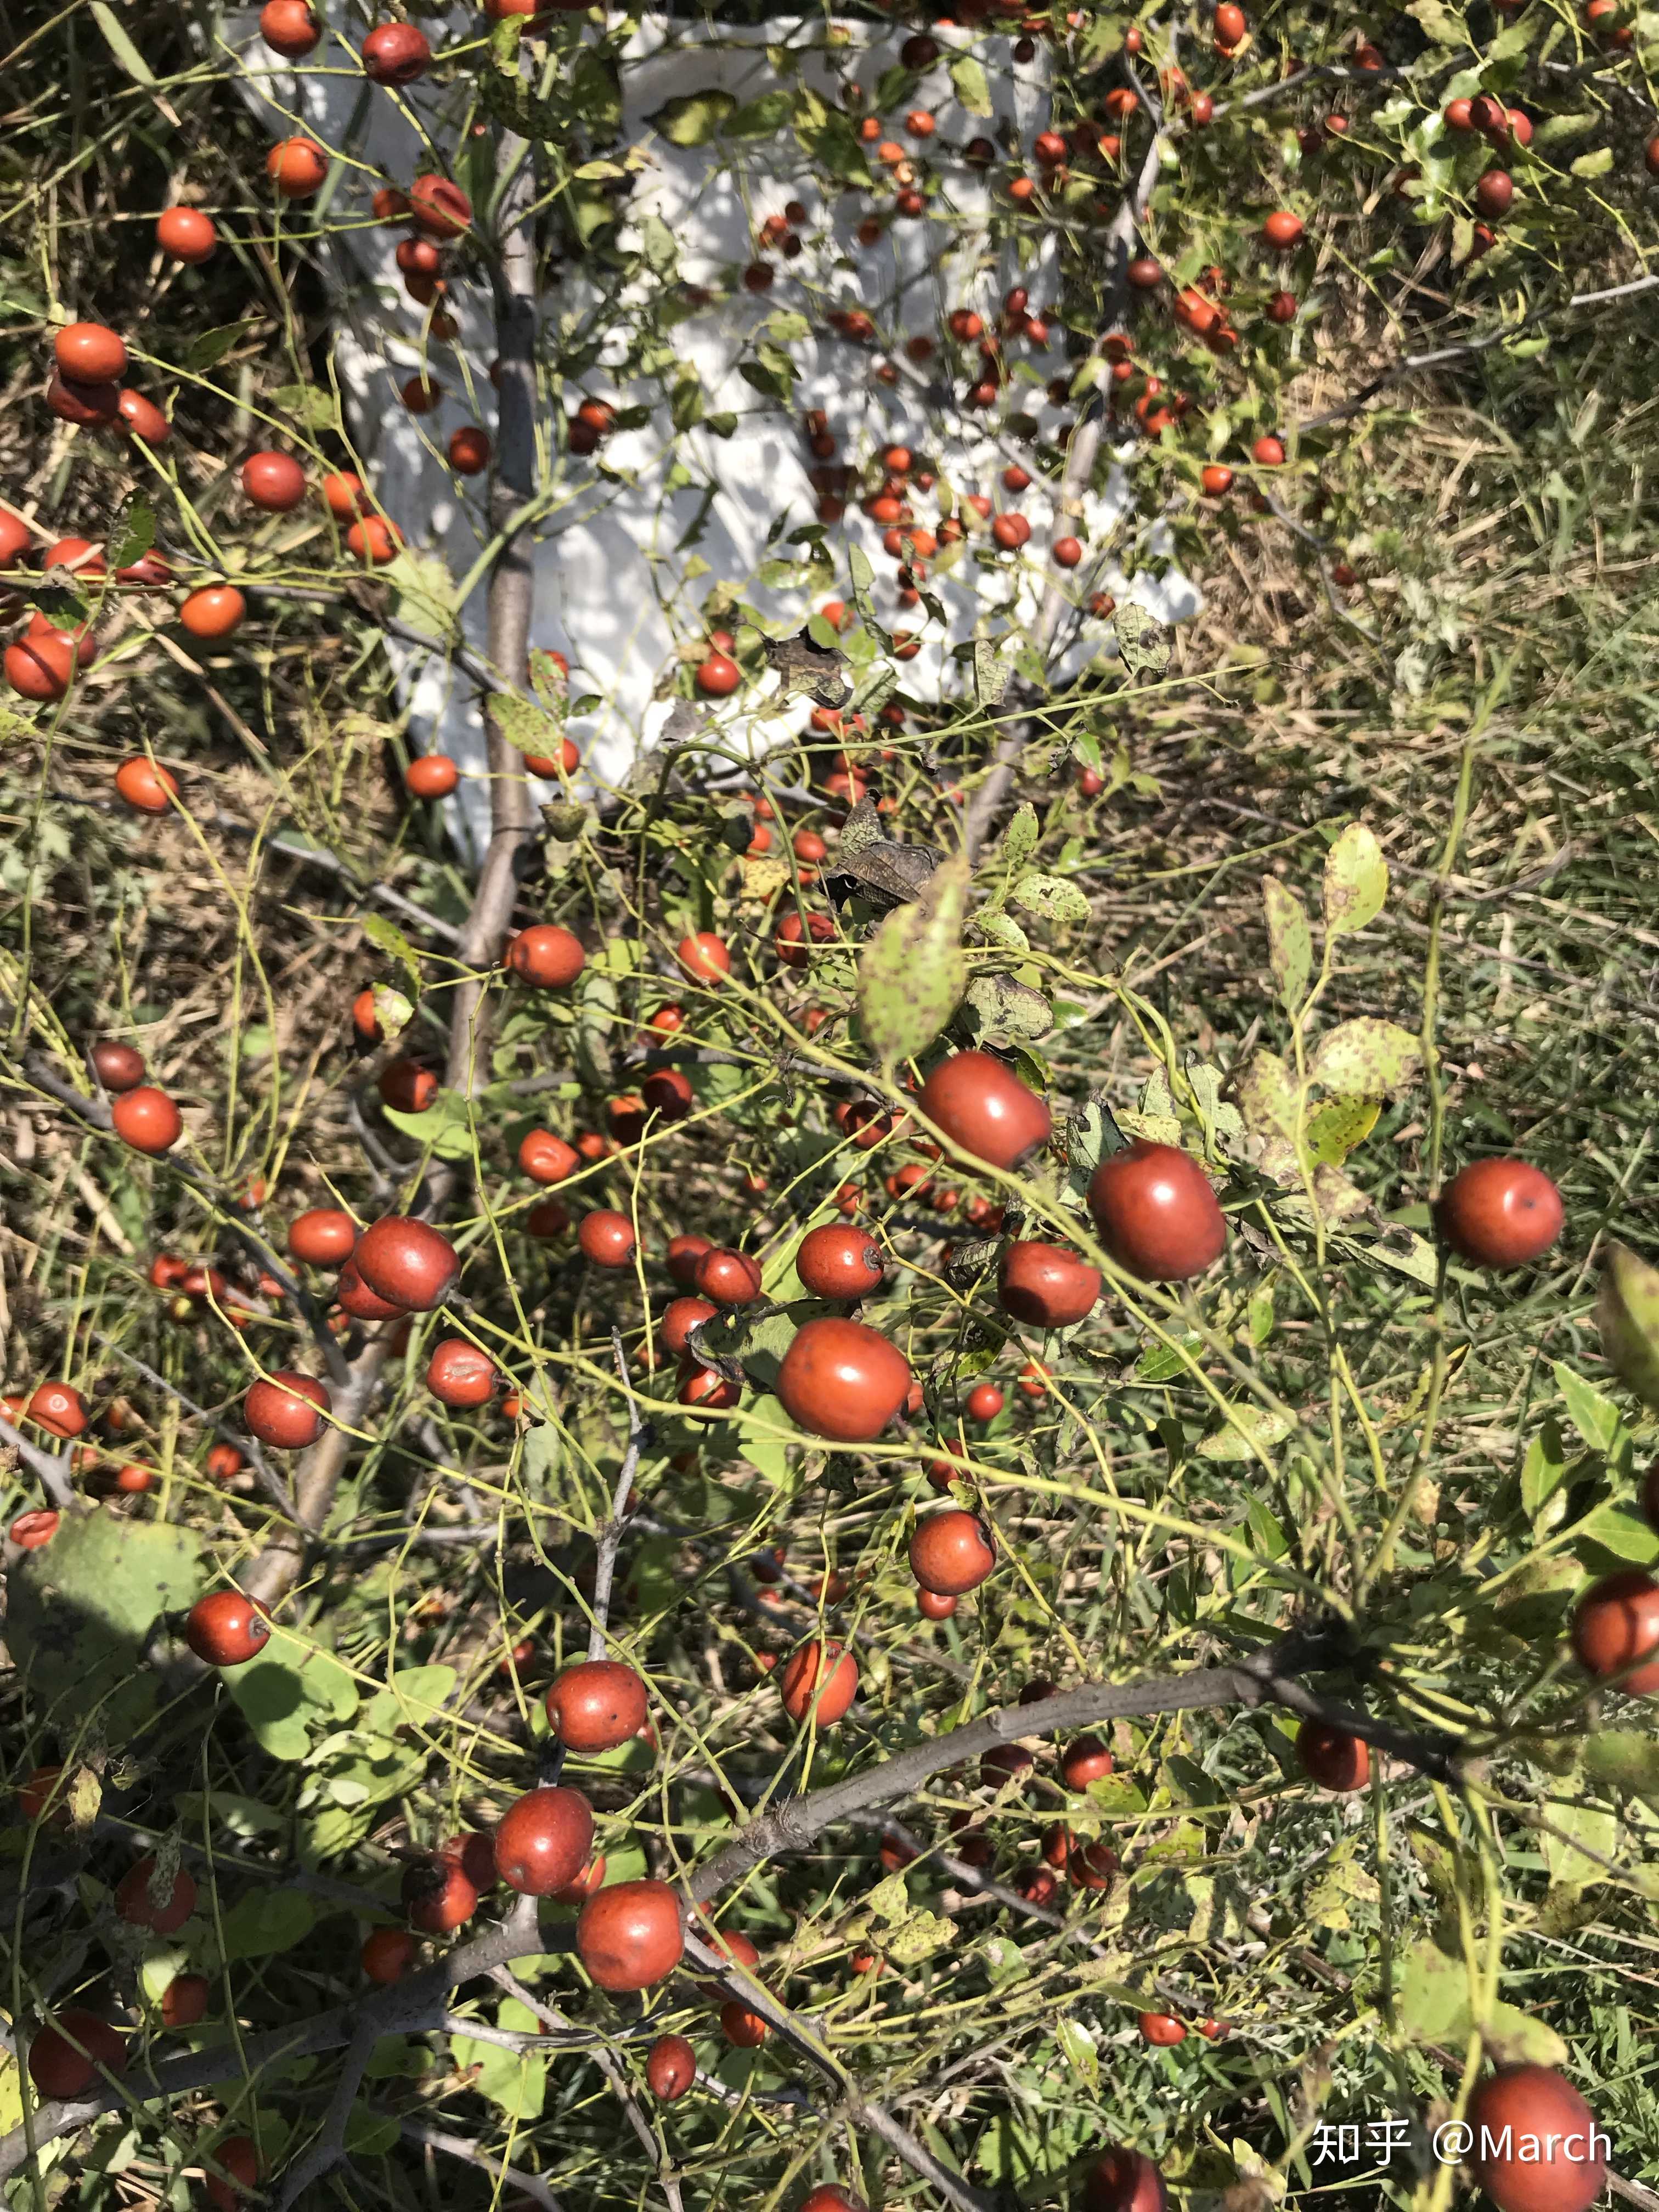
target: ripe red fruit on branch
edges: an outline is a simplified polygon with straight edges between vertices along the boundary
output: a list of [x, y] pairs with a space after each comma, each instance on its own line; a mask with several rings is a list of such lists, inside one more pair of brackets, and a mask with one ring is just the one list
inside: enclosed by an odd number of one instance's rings
[[592, 1848], [593, 1820], [588, 1800], [579, 1791], [564, 1786], [533, 1789], [510, 1806], [495, 1831], [495, 1865], [500, 1878], [520, 1893], [547, 1897], [573, 1881], [586, 1865]]
[[648, 1717], [646, 1683], [633, 1668], [615, 1661], [584, 1661], [567, 1668], [550, 1686], [545, 1695], [545, 1711], [557, 1736], [568, 1748], [586, 1754], [613, 1748], [638, 1735]]
[[838, 2185], [824, 2185], [813, 2189], [801, 2202], [796, 2212], [868, 2212], [864, 2199]]
[[1081, 1792], [1092, 1782], [1110, 1776], [1115, 1766], [1112, 1753], [1097, 1737], [1085, 1735], [1075, 1739], [1064, 1753], [1061, 1762], [1061, 1777], [1066, 1789]]
[[177, 1975], [169, 1984], [161, 2000], [161, 2018], [167, 2029], [178, 2030], [198, 2024], [205, 2016], [211, 1992], [206, 1977], [197, 1974]]
[[116, 1913], [125, 1922], [158, 1935], [170, 1935], [183, 1926], [195, 1908], [198, 1885], [182, 1868], [176, 1869], [170, 1890], [158, 1904], [151, 1891], [157, 1863], [153, 1853], [139, 1860], [131, 1868], [116, 1888], [114, 1899]]
[[250, 1433], [274, 1449], [301, 1449], [315, 1442], [323, 1427], [322, 1415], [331, 1408], [331, 1394], [321, 1382], [290, 1370], [280, 1370], [251, 1385], [244, 1401], [244, 1419]]
[[94, 2082], [100, 2066], [114, 2075], [124, 2071], [127, 2062], [126, 2038], [112, 2026], [83, 2008], [70, 2006], [41, 2027], [28, 2047], [29, 2075], [42, 2100], [77, 2098]]
[[307, 488], [304, 469], [294, 457], [270, 450], [252, 454], [242, 466], [242, 483], [245, 493], [253, 505], [269, 512], [287, 513], [299, 505], [304, 498]]
[[569, 1145], [550, 1131], [534, 1128], [521, 1139], [517, 1157], [520, 1169], [538, 1184], [549, 1185], [561, 1182], [580, 1166], [580, 1155]]
[[[114, 776], [115, 789], [124, 803], [136, 811], [154, 815], [167, 813], [179, 786], [171, 772], [142, 756], [136, 756], [121, 763]], [[10, 657], [8, 653], [8, 671], [10, 674]]]
[[665, 1255], [667, 1269], [677, 1283], [688, 1289], [695, 1284], [696, 1268], [703, 1255], [713, 1249], [709, 1240], [698, 1235], [683, 1233], [670, 1239]]
[[599, 1987], [617, 1993], [653, 1986], [672, 1973], [684, 1954], [684, 1936], [678, 1898], [667, 1883], [646, 1880], [617, 1884], [600, 1891], [584, 1905], [576, 1923], [575, 1945], [584, 1967]]
[[672, 1301], [665, 1311], [659, 1333], [660, 1341], [669, 1352], [677, 1356], [684, 1354], [688, 1351], [691, 1330], [702, 1322], [715, 1317], [719, 1309], [711, 1301], [693, 1297], [681, 1297]]
[[167, 1152], [182, 1135], [183, 1122], [174, 1103], [156, 1087], [141, 1085], [114, 1098], [111, 1105], [112, 1124], [116, 1134], [132, 1149], [155, 1156]]
[[680, 940], [675, 955], [682, 969], [692, 980], [718, 984], [731, 973], [731, 955], [724, 941], [713, 933], [700, 931]]
[[1539, 1258], [1554, 1244], [1563, 1225], [1564, 1212], [1559, 1192], [1550, 1178], [1528, 1163], [1514, 1158], [1489, 1158], [1470, 1163], [1442, 1191], [1433, 1211], [1439, 1233], [1457, 1255], [1472, 1264], [1498, 1269], [1514, 1268]]
[[405, 1311], [428, 1311], [438, 1306], [453, 1286], [461, 1268], [459, 1256], [447, 1237], [427, 1223], [408, 1217], [387, 1216], [374, 1222], [359, 1238], [352, 1257], [352, 1267], [369, 1290]]
[[442, 1404], [453, 1409], [471, 1409], [489, 1403], [501, 1379], [492, 1360], [481, 1348], [463, 1338], [446, 1339], [435, 1346], [427, 1369], [427, 1387]]
[[443, 239], [459, 236], [471, 225], [473, 206], [467, 194], [451, 180], [431, 173], [416, 179], [410, 193], [410, 217], [416, 228], [428, 236]]
[[1246, 33], [1247, 23], [1244, 11], [1231, 0], [1219, 0], [1213, 18], [1214, 43], [1223, 52], [1230, 52], [1242, 42]]
[[1023, 1322], [1048, 1329], [1064, 1328], [1083, 1319], [1098, 1301], [1103, 1285], [1101, 1273], [1064, 1248], [1034, 1240], [1011, 1243], [1005, 1249], [999, 1266], [999, 1299], [1005, 1311]]
[[1261, 467], [1278, 467], [1284, 464], [1285, 458], [1285, 449], [1281, 440], [1274, 434], [1266, 434], [1254, 441], [1251, 450], [1254, 461]]
[[1478, 2085], [1469, 2102], [1468, 2120], [1475, 2134], [1468, 2162], [1474, 2175], [1499, 2212], [1583, 2212], [1601, 2193], [1606, 2179], [1605, 2160], [1592, 2112], [1582, 2096], [1561, 2075], [1540, 2064], [1528, 2063], [1504, 2068]]
[[795, 1335], [780, 1366], [775, 1388], [778, 1397], [795, 1423], [808, 1432], [843, 1443], [867, 1442], [877, 1438], [905, 1405], [914, 1377], [905, 1356], [879, 1331], [848, 1319], [823, 1316], [807, 1322]]
[[254, 1657], [270, 1636], [269, 1617], [264, 1604], [236, 1590], [211, 1593], [194, 1603], [186, 1619], [185, 1637], [191, 1650], [207, 1663], [220, 1668], [242, 1664]]
[[771, 2031], [763, 2015], [739, 2000], [729, 2000], [721, 2006], [720, 2014], [720, 2029], [727, 2043], [737, 2048], [753, 2049], [764, 2043]]
[[147, 1071], [144, 1057], [133, 1047], [118, 1040], [102, 1039], [93, 1044], [89, 1056], [94, 1073], [106, 1091], [118, 1093], [131, 1090], [143, 1082]]
[[1155, 2047], [1171, 2047], [1185, 2040], [1187, 2030], [1180, 2021], [1167, 2014], [1142, 2011], [1138, 2016], [1138, 2025], [1144, 2040]]
[[[125, 431], [156, 448], [171, 438], [171, 426], [163, 414], [151, 401], [134, 390], [121, 388], [118, 397], [118, 413]], [[161, 556], [150, 555], [147, 561], [118, 572], [123, 580], [165, 580], [165, 562], [158, 574], [153, 565]]]
[[750, 1255], [732, 1249], [714, 1247], [700, 1257], [695, 1279], [696, 1291], [703, 1297], [723, 1307], [734, 1307], [750, 1304], [760, 1297], [762, 1284], [762, 1268]]
[[1137, 1139], [1102, 1161], [1091, 1182], [1087, 1198], [1103, 1242], [1114, 1261], [1129, 1273], [1146, 1281], [1184, 1281], [1202, 1273], [1221, 1255], [1226, 1238], [1225, 1221], [1209, 1182], [1197, 1163], [1176, 1147]]
[[1650, 1695], [1659, 1690], [1659, 1582], [1640, 1569], [1626, 1569], [1601, 1578], [1579, 1601], [1573, 1615], [1572, 1640], [1574, 1652], [1585, 1670], [1600, 1680], [1618, 1679], [1617, 1686], [1632, 1695]]
[[878, 1288], [884, 1275], [881, 1253], [865, 1231], [835, 1222], [810, 1231], [796, 1251], [794, 1265], [802, 1285], [813, 1296], [831, 1299], [852, 1300]]
[[684, 2037], [668, 2033], [653, 2041], [647, 2057], [646, 2079], [650, 2093], [660, 2102], [675, 2102], [686, 2093], [695, 2081], [696, 2064], [694, 2049]]
[[1085, 2212], [1167, 2212], [1168, 2192], [1159, 2169], [1145, 2154], [1116, 2144], [1107, 2150], [1089, 2169], [1084, 2185]]
[[364, 40], [361, 51], [365, 74], [379, 85], [400, 87], [413, 83], [423, 75], [432, 56], [428, 39], [415, 25], [406, 22], [391, 21], [377, 25]]
[[319, 187], [327, 173], [328, 157], [322, 147], [311, 138], [297, 135], [276, 143], [267, 154], [266, 168], [269, 178], [283, 198], [307, 198]]
[[53, 1436], [65, 1441], [84, 1433], [88, 1425], [87, 1409], [80, 1393], [64, 1382], [49, 1382], [38, 1386], [27, 1401], [25, 1417]]
[[444, 754], [429, 754], [416, 757], [409, 763], [404, 771], [405, 787], [414, 798], [431, 799], [447, 796], [456, 789], [459, 778], [459, 766], [452, 757]]
[[1500, 169], [1493, 169], [1484, 173], [1476, 183], [1474, 197], [1478, 209], [1489, 221], [1499, 221], [1509, 213], [1514, 199], [1514, 185], [1510, 175]]
[[217, 234], [214, 221], [204, 213], [194, 208], [178, 206], [166, 209], [157, 220], [155, 234], [157, 246], [172, 258], [193, 266], [205, 262], [216, 249]]
[[404, 1929], [384, 1927], [373, 1929], [362, 1946], [359, 1961], [367, 1978], [378, 1984], [390, 1985], [402, 1979], [414, 1962], [417, 1948], [412, 1935]]
[[268, 0], [259, 16], [260, 34], [267, 46], [289, 58], [300, 58], [313, 51], [321, 38], [321, 28], [307, 0]]
[[708, 696], [722, 697], [734, 693], [742, 682], [742, 672], [738, 664], [726, 653], [715, 651], [709, 653], [695, 669], [694, 680], [698, 690]]
[[633, 1224], [629, 1217], [613, 1210], [598, 1209], [584, 1216], [578, 1231], [578, 1241], [584, 1255], [596, 1266], [617, 1270], [631, 1265], [637, 1241]]
[[260, 2177], [257, 2147], [249, 2136], [239, 2135], [225, 2138], [212, 2149], [210, 2155], [216, 2165], [223, 2169], [223, 2175], [209, 2172], [205, 2185], [210, 2201], [222, 2212], [234, 2212], [243, 2203], [245, 2195], [256, 2190]]
[[417, 1860], [406, 1868], [401, 1882], [401, 1897], [410, 1926], [422, 1934], [435, 1936], [451, 1934], [471, 1917], [478, 1903], [478, 1889], [461, 1864], [439, 1854]]
[[586, 953], [579, 939], [569, 931], [557, 925], [538, 924], [522, 931], [509, 942], [504, 955], [505, 964], [523, 981], [539, 988], [563, 988], [574, 981], [585, 965]]
[[988, 1423], [996, 1418], [1003, 1410], [1005, 1401], [1004, 1392], [995, 1384], [985, 1382], [975, 1386], [968, 1396], [965, 1409], [969, 1417], [976, 1421]]
[[993, 1572], [997, 1554], [989, 1528], [979, 1516], [961, 1508], [947, 1508], [927, 1517], [918, 1525], [909, 1546], [909, 1565], [920, 1587], [939, 1595], [961, 1595], [976, 1588]]
[[1053, 1121], [1048, 1107], [1012, 1070], [989, 1053], [973, 1050], [955, 1054], [933, 1068], [916, 1098], [920, 1111], [968, 1157], [1000, 1169], [1011, 1169], [1029, 1152], [1049, 1140]]
[[1277, 251], [1288, 250], [1298, 243], [1303, 237], [1304, 227], [1300, 217], [1287, 210], [1277, 210], [1268, 215], [1262, 225], [1262, 234], [1267, 245]]
[[60, 375], [76, 383], [99, 384], [119, 380], [125, 372], [129, 361], [124, 341], [114, 331], [97, 323], [76, 322], [59, 329], [54, 339], [54, 356]]
[[350, 1257], [357, 1239], [356, 1226], [350, 1215], [339, 1209], [317, 1207], [298, 1215], [289, 1225], [286, 1243], [290, 1255], [305, 1264], [338, 1266]]
[[1297, 1735], [1297, 1753], [1306, 1774], [1322, 1787], [1336, 1793], [1350, 1793], [1365, 1786], [1370, 1776], [1370, 1750], [1364, 1740], [1335, 1725], [1309, 1717], [1303, 1721]]
[[839, 1644], [812, 1638], [798, 1647], [775, 1676], [785, 1713], [799, 1725], [811, 1715], [819, 1729], [834, 1725], [844, 1717], [857, 1695], [860, 1672], [854, 1657]]
[[178, 610], [180, 624], [190, 635], [204, 641], [214, 641], [233, 634], [246, 617], [246, 602], [241, 592], [229, 586], [206, 586], [186, 596]]
[[483, 429], [474, 425], [460, 426], [452, 433], [447, 442], [447, 452], [451, 467], [459, 474], [469, 476], [480, 474], [488, 467], [491, 451], [490, 439]]

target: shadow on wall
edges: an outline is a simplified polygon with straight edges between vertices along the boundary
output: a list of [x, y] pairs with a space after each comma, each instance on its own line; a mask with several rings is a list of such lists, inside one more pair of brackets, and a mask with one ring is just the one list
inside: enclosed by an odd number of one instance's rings
[[[567, 270], [543, 302], [546, 358], [564, 379], [561, 413], [592, 397], [647, 417], [616, 429], [592, 459], [571, 455], [556, 420], [543, 420], [534, 642], [566, 653], [575, 693], [604, 702], [570, 726], [587, 762], [605, 780], [618, 778], [662, 727], [678, 648], [702, 641], [706, 595], [726, 583], [770, 621], [796, 621], [847, 587], [847, 549], [858, 543], [872, 560], [878, 616], [922, 634], [904, 686], [922, 699], [958, 689], [951, 646], [1034, 620], [1042, 595], [1054, 511], [1038, 481], [1018, 501], [1033, 529], [1028, 554], [991, 584], [975, 564], [933, 578], [946, 626], [894, 605], [896, 561], [854, 500], [822, 532], [829, 567], [804, 580], [791, 533], [819, 522], [802, 416], [821, 409], [839, 465], [860, 477], [886, 444], [909, 444], [959, 496], [977, 491], [1003, 502], [1000, 471], [1021, 454], [961, 405], [963, 378], [945, 319], [963, 306], [993, 321], [1016, 279], [1042, 304], [1057, 292], [1051, 245], [1028, 267], [990, 258], [982, 228], [990, 192], [983, 177], [947, 160], [939, 221], [892, 222], [871, 246], [855, 235], [869, 198], [850, 191], [825, 204], [795, 137], [786, 131], [678, 146], [664, 134], [695, 95], [746, 105], [779, 87], [768, 45], [799, 52], [795, 84], [838, 104], [849, 80], [872, 94], [905, 36], [882, 25], [841, 24], [848, 43], [830, 49], [823, 23], [778, 17], [753, 27], [654, 18], [643, 24], [623, 58], [620, 134], [605, 154], [638, 149], [622, 246], [644, 252], [654, 274], [647, 285]], [[336, 356], [352, 431], [383, 507], [410, 539], [464, 577], [484, 547], [487, 477], [458, 480], [443, 453], [463, 422], [494, 428], [489, 288], [459, 262], [445, 303], [459, 325], [453, 343], [422, 342], [423, 310], [407, 296], [393, 257], [404, 230], [373, 223], [368, 204], [382, 177], [404, 185], [428, 163], [400, 102], [363, 84], [353, 46], [334, 31], [298, 76], [263, 46], [252, 12], [227, 25], [252, 71], [247, 94], [283, 136], [301, 123], [334, 151], [351, 153], [325, 188], [330, 220], [361, 216], [331, 241], [342, 305]], [[995, 114], [972, 116], [957, 100], [948, 66], [954, 31], [939, 29], [940, 60], [917, 83], [944, 147], [1012, 125], [1024, 143], [1049, 118], [1045, 57], [1016, 66], [1011, 40], [978, 40]], [[485, 750], [475, 698], [441, 666], [393, 644], [400, 690], [422, 740], [477, 769]], [[1081, 611], [1097, 591], [1124, 594], [1121, 573], [1098, 555], [1071, 574], [1052, 665], [1062, 681], [1099, 652], [1106, 633]], [[733, 742], [762, 749], [805, 723], [804, 701], [756, 714], [752, 688], [744, 704], [715, 711], [743, 724]], [[1036, 374], [1018, 389], [1049, 435], [1065, 418], [1043, 386], [1063, 365], [1056, 331], [1048, 348], [1011, 347]], [[1184, 576], [1140, 574], [1132, 594], [1162, 620], [1187, 619], [1200, 600]], [[1096, 545], [1129, 503], [1127, 481], [1119, 473], [1068, 526]], [[453, 143], [450, 94], [424, 82], [406, 95], [439, 144]], [[757, 254], [761, 226], [798, 200], [799, 255]], [[873, 318], [883, 349], [836, 337], [827, 318], [855, 308]], [[403, 406], [400, 387], [417, 372], [443, 387], [441, 404], [418, 418]], [[795, 372], [787, 401], [764, 391], [767, 348], [787, 349]], [[464, 781], [458, 800], [475, 843], [489, 817], [486, 787]], [[486, 604], [480, 586], [461, 610], [468, 641], [483, 650]], [[750, 294], [741, 272], [760, 257], [774, 271], [769, 289]], [[933, 341], [935, 357], [918, 365], [903, 350], [909, 338]], [[455, 14], [449, 36], [472, 34], [478, 18]], [[901, 372], [892, 385], [873, 373], [890, 359]], [[308, 222], [304, 202], [281, 219]]]

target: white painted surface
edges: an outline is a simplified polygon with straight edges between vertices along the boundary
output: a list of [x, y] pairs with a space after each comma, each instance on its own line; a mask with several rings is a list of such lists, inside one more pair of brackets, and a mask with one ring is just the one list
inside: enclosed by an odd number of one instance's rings
[[[684, 280], [720, 295], [673, 331], [674, 362], [663, 373], [621, 385], [613, 372], [637, 289], [606, 307], [585, 276], [568, 272], [545, 301], [545, 325], [570, 337], [591, 325], [603, 336], [599, 359], [569, 393], [653, 409], [648, 424], [614, 434], [588, 461], [546, 442], [551, 509], [538, 524], [534, 641], [567, 654], [575, 693], [599, 694], [604, 706], [570, 724], [586, 759], [607, 780], [622, 773], [660, 725], [677, 647], [702, 637], [699, 603], [717, 581], [732, 582], [769, 622], [799, 621], [827, 596], [847, 596], [846, 546], [861, 543], [874, 565], [878, 617], [922, 632], [922, 652], [903, 669], [904, 688], [924, 699], [961, 688], [950, 645], [1033, 618], [1045, 581], [1053, 511], [1040, 479], [1015, 502], [997, 481], [1012, 448], [999, 448], [983, 418], [959, 407], [964, 357], [945, 343], [933, 363], [951, 396], [933, 419], [924, 392], [879, 384], [871, 372], [886, 349], [852, 345], [830, 333], [795, 342], [796, 400], [787, 413], [739, 377], [736, 363], [769, 314], [794, 309], [821, 331], [826, 306], [866, 307], [886, 340], [940, 336], [945, 313], [968, 305], [994, 324], [1008, 284], [1024, 283], [1036, 312], [1055, 296], [1049, 259], [1026, 269], [983, 258], [987, 184], [954, 161], [941, 164], [957, 222], [898, 221], [872, 249], [855, 242], [869, 196], [850, 191], [825, 205], [790, 134], [679, 149], [645, 121], [670, 98], [715, 87], [750, 100], [776, 84], [766, 41], [809, 36], [793, 21], [744, 29], [656, 19], [640, 31], [623, 61], [622, 138], [606, 156], [641, 143], [651, 159], [627, 199], [629, 243], [650, 215], [668, 226]], [[461, 325], [453, 344], [420, 349], [421, 310], [407, 298], [392, 257], [404, 230], [366, 221], [377, 171], [405, 185], [429, 163], [401, 103], [355, 74], [352, 49], [330, 39], [297, 76], [262, 45], [251, 14], [233, 19], [256, 102], [269, 98], [274, 137], [301, 126], [368, 166], [341, 172], [327, 215], [366, 218], [337, 236], [342, 305], [337, 358], [356, 435], [383, 506], [415, 545], [442, 552], [457, 577], [472, 567], [483, 542], [484, 478], [455, 479], [442, 456], [448, 434], [466, 421], [495, 429], [488, 365], [495, 352], [487, 285], [452, 282], [448, 302]], [[837, 580], [811, 594], [764, 589], [752, 580], [769, 540], [817, 520], [799, 416], [823, 408], [844, 461], [859, 469], [889, 442], [908, 443], [956, 487], [1019, 507], [1033, 525], [1023, 561], [937, 578], [948, 628], [893, 604], [895, 561], [854, 500], [829, 537]], [[994, 118], [970, 118], [956, 101], [947, 66], [953, 31], [940, 30], [941, 60], [917, 85], [915, 103], [936, 113], [939, 142], [957, 143], [1012, 119], [1024, 146], [1048, 118], [1042, 58], [1015, 65], [1009, 39], [975, 41], [991, 81]], [[470, 768], [483, 761], [483, 729], [467, 688], [392, 646], [419, 734]], [[753, 298], [737, 285], [760, 222], [797, 197], [808, 207], [804, 253], [793, 263], [773, 252], [774, 289]], [[738, 414], [733, 435], [671, 432], [666, 399], [682, 357], [698, 370], [710, 411]], [[751, 688], [720, 711], [743, 742], [773, 743], [806, 712], [799, 698], [769, 722]], [[848, 25], [858, 81], [869, 90], [894, 63], [905, 32]], [[1164, 619], [1189, 615], [1198, 595], [1178, 577], [1137, 580], [1133, 594]], [[423, 361], [447, 393], [440, 410], [412, 417], [397, 395]], [[1085, 504], [1080, 536], [1099, 544], [1127, 495], [1121, 479]], [[1065, 625], [1056, 672], [1069, 673], [1101, 647], [1102, 625]], [[1073, 599], [1124, 588], [1116, 570], [1090, 559], [1067, 582]], [[404, 97], [442, 143], [446, 97], [425, 82]], [[1064, 367], [1059, 337], [1046, 353], [1012, 341], [1010, 361], [1029, 360], [1044, 381]], [[821, 53], [803, 54], [800, 81], [836, 98], [840, 82]], [[1062, 420], [1038, 381], [1013, 386], [1047, 428]], [[484, 592], [477, 589], [462, 612], [469, 640], [484, 645]], [[462, 787], [473, 825], [487, 812], [482, 786]], [[665, 482], [677, 459], [699, 481], [673, 492]], [[464, 37], [480, 19], [456, 11], [450, 33]], [[422, 19], [435, 46], [443, 26]], [[918, 521], [936, 520], [918, 496]]]

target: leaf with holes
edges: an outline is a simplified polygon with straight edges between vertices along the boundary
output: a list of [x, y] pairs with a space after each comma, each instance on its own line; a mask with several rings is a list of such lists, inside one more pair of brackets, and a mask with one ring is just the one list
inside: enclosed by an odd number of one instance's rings
[[1321, 1038], [1310, 1063], [1310, 1079], [1329, 1091], [1353, 1097], [1381, 1097], [1404, 1087], [1416, 1077], [1420, 1063], [1419, 1040], [1397, 1024], [1373, 1017], [1360, 1017], [1340, 1024]]
[[1382, 910], [1389, 890], [1389, 872], [1378, 842], [1370, 829], [1361, 823], [1352, 823], [1345, 829], [1328, 854], [1323, 878], [1323, 909], [1327, 931], [1333, 936], [1354, 933], [1364, 927]]
[[967, 981], [967, 967], [960, 940], [967, 900], [969, 863], [960, 854], [939, 866], [923, 883], [914, 901], [891, 912], [863, 951], [859, 965], [858, 1006], [865, 1036], [885, 1067], [924, 1050], [942, 1030], [961, 1001]]

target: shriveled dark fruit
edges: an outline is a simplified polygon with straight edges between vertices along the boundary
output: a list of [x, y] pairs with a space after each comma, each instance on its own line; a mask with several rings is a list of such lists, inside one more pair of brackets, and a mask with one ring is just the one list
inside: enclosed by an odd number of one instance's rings
[[545, 1692], [547, 1716], [560, 1740], [570, 1749], [585, 1753], [600, 1753], [636, 1736], [648, 1718], [646, 1683], [634, 1668], [614, 1660], [584, 1661], [565, 1669]]
[[1332, 1792], [1348, 1793], [1364, 1787], [1370, 1778], [1370, 1748], [1362, 1738], [1331, 1723], [1310, 1717], [1303, 1721], [1297, 1737], [1297, 1756], [1310, 1778]]

